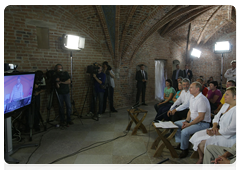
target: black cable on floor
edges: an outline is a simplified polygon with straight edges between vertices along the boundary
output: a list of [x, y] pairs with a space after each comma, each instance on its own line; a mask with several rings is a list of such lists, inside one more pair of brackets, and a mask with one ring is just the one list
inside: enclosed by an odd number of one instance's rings
[[[77, 151], [73, 153], [60, 158], [55, 160], [48, 164], [52, 164], [57, 162], [61, 160], [72, 156], [85, 151], [92, 149], [105, 144], [113, 141], [119, 139], [117, 138], [121, 138], [127, 136], [127, 135], [129, 131], [127, 131], [127, 133], [121, 136], [119, 136], [113, 139], [111, 139], [104, 141], [94, 143], [86, 147], [82, 148]], [[96, 144], [99, 144], [97, 143], [102, 143], [96, 146], [92, 147], [90, 147]]]
[[[134, 160], [139, 157], [143, 155], [148, 151], [148, 147], [150, 139], [150, 132], [149, 134], [148, 143], [147, 144], [146, 151], [143, 153], [135, 157], [129, 162], [126, 164], [129, 164]], [[152, 121], [149, 125], [149, 133], [150, 131], [150, 127], [152, 123]]]
[[[28, 164], [28, 163], [32, 155], [36, 152], [36, 150], [41, 146], [42, 139], [45, 134], [48, 133], [50, 130], [53, 130], [51, 128], [53, 128], [53, 127], [48, 128], [49, 131], [46, 131], [41, 137], [39, 143], [36, 149], [31, 153], [31, 155], [29, 156], [27, 161], [26, 164]], [[50, 129], [50, 130], [49, 129]], [[40, 133], [41, 133], [41, 132]]]

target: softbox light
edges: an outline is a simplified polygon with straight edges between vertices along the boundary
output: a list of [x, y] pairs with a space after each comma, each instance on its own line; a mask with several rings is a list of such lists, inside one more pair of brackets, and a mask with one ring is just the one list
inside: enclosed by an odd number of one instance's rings
[[85, 38], [79, 36], [67, 34], [63, 34], [62, 41], [63, 39], [63, 48], [69, 50], [80, 50], [84, 48], [85, 44]]
[[229, 42], [230, 41], [223, 41], [221, 42], [216, 42], [214, 48], [215, 46], [214, 51], [216, 53], [226, 53], [231, 51], [231, 46]]
[[201, 54], [201, 51], [195, 48], [193, 48], [191, 53], [191, 57], [192, 56], [199, 58], [200, 58]]

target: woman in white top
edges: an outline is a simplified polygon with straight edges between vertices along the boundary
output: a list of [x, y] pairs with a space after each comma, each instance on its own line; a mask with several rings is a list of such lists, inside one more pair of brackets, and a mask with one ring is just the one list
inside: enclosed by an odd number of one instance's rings
[[221, 109], [218, 113], [214, 118], [212, 122], [214, 126], [210, 129], [203, 130], [195, 133], [191, 138], [189, 141], [193, 144], [193, 149], [198, 151], [199, 155], [199, 160], [196, 162], [199, 163], [199, 164], [203, 162], [203, 156], [204, 150], [207, 145], [214, 145], [226, 147], [232, 147], [233, 144], [236, 143], [236, 87], [229, 87], [226, 92], [225, 99], [225, 104], [223, 105]]

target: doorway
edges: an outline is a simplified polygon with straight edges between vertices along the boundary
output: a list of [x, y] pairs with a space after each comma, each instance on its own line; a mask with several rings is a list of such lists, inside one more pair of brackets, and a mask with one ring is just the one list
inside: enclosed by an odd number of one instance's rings
[[165, 82], [165, 78], [164, 69], [166, 61], [164, 60], [155, 60], [155, 99], [160, 101], [164, 100], [164, 94]]

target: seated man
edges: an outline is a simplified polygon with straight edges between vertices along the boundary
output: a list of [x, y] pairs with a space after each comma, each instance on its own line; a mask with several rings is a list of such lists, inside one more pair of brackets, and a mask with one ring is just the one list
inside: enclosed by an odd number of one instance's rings
[[204, 157], [203, 164], [210, 164], [211, 162], [215, 164], [231, 164], [235, 162], [236, 160], [236, 142], [231, 148], [219, 146], [213, 145], [208, 145], [206, 148], [204, 153]]
[[[225, 102], [225, 97], [224, 99], [225, 95], [225, 92], [224, 95], [223, 94], [221, 101], [220, 99], [220, 103], [218, 107], [214, 112], [214, 114], [217, 114], [218, 113]], [[226, 90], [228, 87], [235, 86], [236, 86], [236, 82], [233, 80], [228, 80], [226, 84]]]
[[198, 78], [196, 81], [202, 84], [202, 93], [205, 97], [207, 95], [208, 91], [208, 90], [204, 85], [203, 83], [203, 79], [202, 78]]
[[217, 90], [218, 84], [218, 82], [216, 81], [212, 81], [209, 83], [210, 89], [206, 97], [207, 97], [210, 103], [212, 113], [213, 112], [217, 109], [220, 103], [221, 97], [222, 99], [222, 94], [220, 90], [218, 88]]
[[189, 111], [186, 120], [180, 120], [176, 122], [174, 122], [179, 128], [175, 136], [176, 143], [180, 143], [177, 148], [182, 150], [182, 152], [179, 157], [180, 158], [184, 158], [188, 155], [188, 151], [189, 141], [190, 135], [194, 134], [195, 132], [209, 128], [211, 120], [210, 104], [206, 97], [201, 93], [202, 89], [201, 90], [202, 86], [199, 82], [193, 82], [190, 86], [189, 92], [193, 95], [190, 99], [189, 106]]
[[188, 89], [189, 89], [190, 82], [189, 79], [186, 78], [182, 80], [182, 85], [183, 89], [180, 96], [179, 97], [174, 103], [171, 107], [167, 114], [168, 117], [174, 122], [178, 120], [185, 119], [189, 110], [189, 102], [191, 95]]

